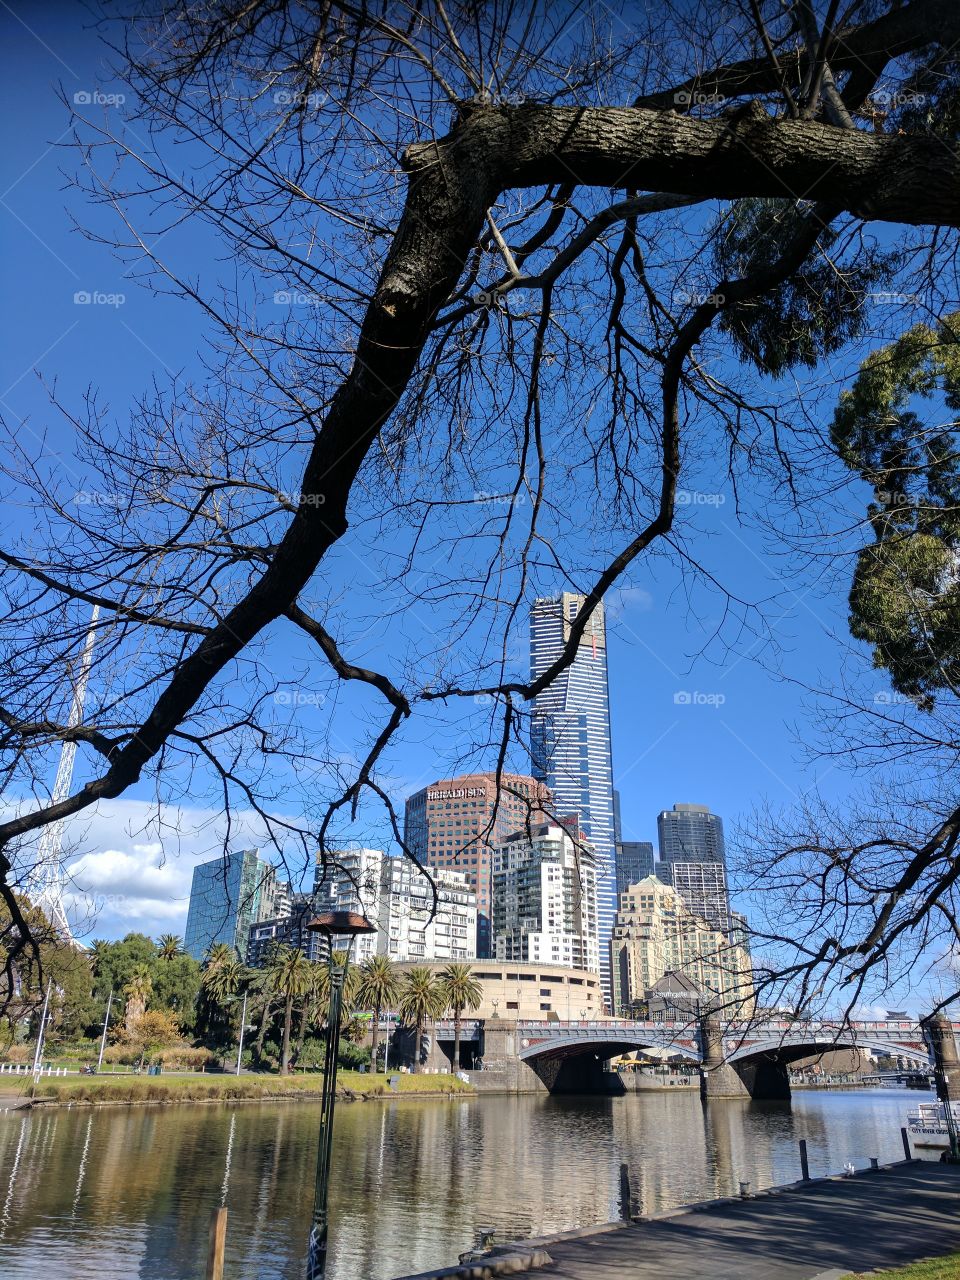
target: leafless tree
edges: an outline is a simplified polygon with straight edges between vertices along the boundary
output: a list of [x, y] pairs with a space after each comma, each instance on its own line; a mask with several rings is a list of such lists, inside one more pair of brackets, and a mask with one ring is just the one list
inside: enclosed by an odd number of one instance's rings
[[[203, 310], [212, 333], [203, 380], [152, 387], [128, 422], [115, 422], [93, 394], [83, 406], [55, 402], [75, 428], [82, 492], [15, 438], [7, 486], [33, 505], [30, 532], [0, 551], [6, 607], [1, 627], [3, 783], [21, 802], [0, 824], [0, 872], [15, 931], [23, 925], [13, 894], [43, 828], [151, 779], [159, 801], [216, 787], [226, 810], [254, 809], [280, 846], [334, 852], [344, 823], [374, 804], [403, 843], [391, 796], [391, 752], [405, 734], [447, 732], [454, 717], [462, 759], [503, 770], [523, 750], [525, 709], [570, 663], [594, 608], [642, 556], [663, 556], [696, 572], [695, 546], [678, 514], [678, 489], [712, 480], [795, 498], [807, 475], [822, 477], [826, 450], [814, 408], [875, 324], [896, 331], [912, 308], [935, 316], [953, 292], [960, 175], [954, 128], [960, 12], [949, 0], [630, 5], [461, 0], [215, 0], [187, 5], [155, 3], [138, 19], [105, 19], [133, 105], [119, 127], [77, 121], [88, 195], [116, 209], [119, 245], [150, 289], [171, 291]], [[530, 681], [517, 649], [531, 595], [568, 584], [588, 597], [559, 660]], [[216, 288], [166, 259], [164, 233], [184, 224], [226, 264]], [[93, 604], [102, 611], [84, 724], [66, 729], [71, 677]], [[51, 753], [69, 735], [79, 743], [82, 779], [68, 800], [49, 802]], [[867, 296], [877, 283], [917, 301], [876, 313]], [[375, 670], [363, 656], [385, 640], [396, 659]]]

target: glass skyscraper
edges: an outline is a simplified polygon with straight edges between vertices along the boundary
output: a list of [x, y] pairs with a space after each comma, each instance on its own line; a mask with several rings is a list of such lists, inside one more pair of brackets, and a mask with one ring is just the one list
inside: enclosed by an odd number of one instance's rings
[[660, 861], [657, 871], [659, 878], [673, 885], [690, 910], [707, 921], [712, 927], [725, 933], [730, 932], [731, 922], [726, 870], [725, 846], [722, 819], [705, 806], [692, 804], [675, 804], [671, 810], [662, 811], [658, 818], [658, 830]]
[[183, 949], [200, 962], [212, 946], [222, 943], [234, 949], [242, 961], [246, 958], [251, 927], [260, 920], [272, 915], [278, 889], [275, 868], [260, 858], [257, 849], [230, 853], [194, 867]]
[[655, 872], [655, 854], [652, 842], [640, 841], [632, 841], [622, 842], [618, 840], [616, 846], [616, 871], [618, 896], [626, 891], [629, 887], [638, 883]]
[[[533, 702], [531, 724], [531, 752], [534, 777], [545, 783], [553, 798], [553, 813], [559, 818], [577, 814], [584, 838], [589, 842], [597, 858], [597, 906], [601, 981], [608, 1005], [611, 998], [609, 947], [617, 905], [616, 859], [612, 757], [604, 612], [602, 604], [591, 615], [573, 661]], [[560, 655], [584, 600], [582, 594], [564, 593], [556, 597], [536, 599], [530, 613], [531, 677], [536, 680]]]

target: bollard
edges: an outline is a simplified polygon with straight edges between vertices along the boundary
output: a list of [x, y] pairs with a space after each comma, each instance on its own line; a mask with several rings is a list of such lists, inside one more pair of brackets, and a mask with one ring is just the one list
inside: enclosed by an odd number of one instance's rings
[[211, 1218], [207, 1264], [205, 1280], [223, 1280], [224, 1255], [227, 1219], [227, 1208], [222, 1206], [214, 1210]]
[[750, 1198], [750, 1189], [751, 1183], [748, 1181], [739, 1181], [739, 1193], [741, 1198]]
[[621, 1163], [620, 1168], [620, 1198], [621, 1218], [625, 1221], [631, 1221], [630, 1206], [630, 1194], [629, 1171], [627, 1163]]
[[801, 1169], [801, 1176], [803, 1181], [810, 1181], [808, 1158], [807, 1145], [806, 1140], [800, 1140], [799, 1142]]
[[912, 1156], [907, 1128], [905, 1126], [900, 1128], [905, 1160], [912, 1160]]
[[870, 1168], [873, 1170], [879, 1170], [879, 1161], [878, 1157], [870, 1157]]

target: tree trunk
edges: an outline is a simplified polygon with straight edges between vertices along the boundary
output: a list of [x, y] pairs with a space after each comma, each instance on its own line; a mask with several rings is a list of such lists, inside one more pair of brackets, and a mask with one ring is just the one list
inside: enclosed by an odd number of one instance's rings
[[302, 1051], [307, 1027], [315, 1011], [315, 1002], [305, 1002], [299, 1023], [297, 1037], [291, 1057], [291, 1065], [295, 1067], [299, 1061]]
[[453, 1070], [456, 1071], [460, 1069], [460, 1050], [461, 1028], [461, 1010], [455, 1007], [454, 1012], [455, 1038], [454, 1040], [453, 1063]]
[[293, 994], [287, 996], [284, 1015], [284, 1019], [281, 1054], [280, 1075], [287, 1075], [289, 1070], [290, 1044], [290, 1038], [292, 1018]]
[[261, 1066], [263, 1059], [263, 1047], [272, 1009], [272, 1001], [267, 999], [263, 1010], [257, 1035], [254, 1046], [254, 1051], [257, 1067]]
[[418, 1074], [421, 1072], [422, 1042], [423, 1036], [423, 1020], [418, 1018], [416, 1024], [414, 1072]]
[[376, 1073], [376, 1061], [379, 1036], [379, 1022], [381, 1010], [378, 1007], [373, 1010], [373, 1022], [371, 1034], [372, 1039], [371, 1050], [371, 1072]]

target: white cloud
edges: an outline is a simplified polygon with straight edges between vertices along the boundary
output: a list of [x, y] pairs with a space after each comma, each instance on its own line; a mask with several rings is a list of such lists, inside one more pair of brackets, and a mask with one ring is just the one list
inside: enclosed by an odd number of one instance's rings
[[263, 847], [270, 860], [263, 822], [252, 812], [231, 813], [229, 827], [224, 812], [208, 808], [159, 805], [145, 801], [122, 799], [102, 802], [73, 822], [64, 825], [63, 840], [68, 890], [65, 905], [80, 937], [118, 938], [133, 930], [153, 936], [168, 932], [182, 935], [186, 922], [192, 873], [196, 865], [222, 855], [225, 837], [229, 848]]

